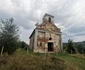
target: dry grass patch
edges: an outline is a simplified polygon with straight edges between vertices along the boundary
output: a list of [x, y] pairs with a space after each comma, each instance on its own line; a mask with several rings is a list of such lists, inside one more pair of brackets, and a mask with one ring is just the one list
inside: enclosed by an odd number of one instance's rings
[[39, 56], [32, 54], [30, 54], [28, 55], [22, 52], [15, 52], [13, 55], [0, 57], [0, 70], [77, 70], [73, 68], [75, 67], [72, 67], [72, 65], [70, 66], [71, 65], [67, 62], [65, 62], [65, 61], [58, 58], [54, 56], [46, 56], [48, 57], [43, 56]]

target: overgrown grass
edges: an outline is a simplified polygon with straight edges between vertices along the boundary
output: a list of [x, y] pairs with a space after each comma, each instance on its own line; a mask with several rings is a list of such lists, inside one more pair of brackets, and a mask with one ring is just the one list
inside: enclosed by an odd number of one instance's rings
[[73, 64], [77, 66], [75, 67], [78, 67], [79, 70], [85, 70], [85, 59], [83, 59], [82, 60], [81, 55], [77, 55], [77, 53], [74, 57], [74, 55], [66, 55], [62, 56], [64, 55], [60, 56], [59, 57], [59, 58], [65, 61], [69, 61], [68, 62]]
[[37, 54], [30, 52], [28, 55], [26, 51], [22, 49], [18, 49], [13, 55], [6, 55], [0, 56], [0, 70], [77, 70], [77, 68], [74, 68], [74, 65], [72, 65], [68, 62], [61, 59], [55, 56], [48, 54], [50, 55], [44, 56], [44, 54], [40, 55], [38, 52]]

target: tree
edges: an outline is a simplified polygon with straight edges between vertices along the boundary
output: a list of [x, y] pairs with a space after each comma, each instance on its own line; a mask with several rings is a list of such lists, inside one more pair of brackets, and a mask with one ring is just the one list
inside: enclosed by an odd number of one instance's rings
[[80, 45], [79, 43], [77, 47], [79, 53], [81, 54], [85, 54], [85, 47], [83, 43], [83, 41]]
[[20, 44], [20, 48], [27, 49], [27, 46], [29, 49], [29, 46], [26, 42], [22, 41], [20, 41], [19, 44]]
[[71, 54], [72, 53], [76, 53], [76, 50], [73, 44], [73, 41], [69, 39], [67, 45], [67, 52]]
[[19, 29], [17, 25], [13, 24], [13, 18], [12, 18], [5, 20], [1, 20], [2, 28], [1, 26], [0, 33], [0, 47], [1, 49], [4, 45], [4, 49], [3, 52], [7, 52], [8, 54], [12, 54], [18, 47], [18, 43], [17, 42], [19, 41], [19, 37], [18, 33]]

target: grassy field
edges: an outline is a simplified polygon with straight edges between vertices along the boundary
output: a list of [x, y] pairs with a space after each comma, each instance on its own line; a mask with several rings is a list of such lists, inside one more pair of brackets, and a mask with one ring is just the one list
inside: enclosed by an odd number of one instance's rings
[[6, 55], [0, 56], [0, 70], [85, 70], [85, 57], [84, 59], [85, 56], [83, 55], [70, 55], [66, 54], [62, 55], [61, 54], [57, 56], [56, 54], [46, 54], [48, 55], [42, 54], [36, 53], [36, 54], [31, 52], [31, 50], [28, 55], [27, 52], [25, 50], [19, 49], [12, 55]]
[[76, 68], [77, 66], [79, 70], [85, 70], [85, 56], [83, 55], [79, 55], [75, 54], [77, 55], [66, 55], [62, 56], [64, 55], [60, 56], [59, 57], [59, 58], [65, 61], [67, 61], [72, 64], [76, 65]]

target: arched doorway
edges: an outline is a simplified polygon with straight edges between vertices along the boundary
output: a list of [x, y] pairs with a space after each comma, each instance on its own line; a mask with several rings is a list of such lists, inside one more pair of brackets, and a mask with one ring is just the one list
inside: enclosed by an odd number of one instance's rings
[[48, 42], [48, 52], [52, 52], [53, 50], [53, 42]]

